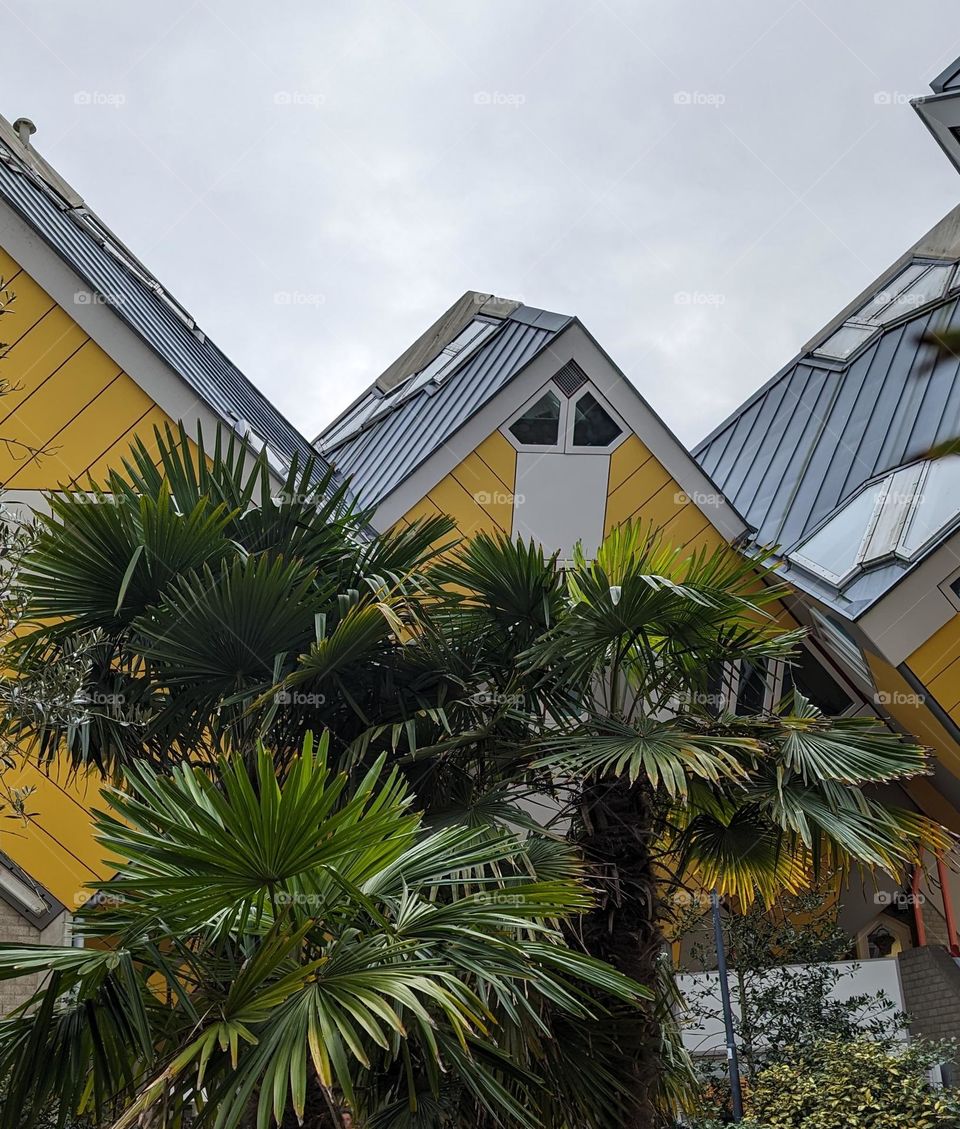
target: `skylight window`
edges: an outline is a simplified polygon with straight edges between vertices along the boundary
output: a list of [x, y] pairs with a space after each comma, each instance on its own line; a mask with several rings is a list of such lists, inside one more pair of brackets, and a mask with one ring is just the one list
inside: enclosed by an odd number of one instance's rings
[[957, 516], [960, 509], [960, 457], [951, 456], [931, 462], [927, 467], [918, 488], [916, 503], [909, 516], [902, 541], [903, 551], [911, 556], [924, 549], [940, 531]]
[[330, 450], [361, 429], [372, 417], [377, 409], [383, 402], [383, 398], [377, 395], [370, 394], [359, 403], [330, 431], [323, 437], [321, 445], [324, 450]]
[[474, 319], [421, 370], [400, 385], [389, 394], [388, 399], [398, 404], [432, 382], [440, 383], [448, 377], [459, 363], [482, 344], [497, 327], [498, 323], [481, 319]]
[[842, 360], [847, 359], [885, 326], [940, 298], [946, 291], [955, 269], [955, 264], [914, 263], [907, 267], [881, 291], [875, 295], [814, 351], [816, 355]]
[[867, 486], [854, 496], [808, 539], [789, 555], [791, 561], [837, 585], [842, 584], [857, 571], [870, 565], [894, 558], [913, 560], [960, 514], [957, 498], [960, 493], [960, 457], [949, 457], [936, 461], [916, 464], [893, 471], [883, 479]]
[[498, 327], [500, 321], [475, 318], [422, 369], [382, 396], [374, 393], [357, 405], [352, 412], [323, 437], [321, 445], [324, 451], [329, 451], [356, 435], [376, 420], [392, 411], [421, 390], [432, 384], [438, 385], [448, 378], [460, 363], [483, 343]]

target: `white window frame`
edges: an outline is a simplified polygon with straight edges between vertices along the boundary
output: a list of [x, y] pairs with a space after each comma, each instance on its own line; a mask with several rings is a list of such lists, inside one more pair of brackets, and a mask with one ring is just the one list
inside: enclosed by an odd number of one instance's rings
[[[552, 379], [541, 386], [500, 428], [501, 433], [517, 451], [526, 452], [603, 455], [609, 454], [628, 438], [632, 429], [611, 406], [607, 400], [591, 382], [584, 383], [569, 399]], [[575, 405], [588, 391], [620, 428], [619, 434], [605, 447], [573, 445], [573, 431], [575, 423]], [[552, 392], [560, 402], [560, 413], [558, 425], [558, 438], [556, 443], [546, 445], [521, 443], [510, 430], [514, 423], [541, 400], [548, 392]]]
[[[580, 453], [599, 454], [610, 453], [624, 441], [631, 431], [626, 423], [588, 380], [567, 402], [568, 406], [565, 432], [564, 453]], [[597, 402], [620, 429], [619, 433], [608, 445], [601, 446], [574, 445], [573, 436], [576, 419], [576, 404], [589, 392]]]
[[[912, 563], [939, 539], [952, 522], [945, 523], [917, 548], [908, 552], [903, 546], [932, 464], [928, 460], [894, 469], [882, 478], [866, 483], [805, 538], [798, 548], [787, 554], [788, 559], [802, 568], [839, 586], [868, 566], [891, 558]], [[830, 523], [842, 518], [844, 512], [861, 494], [874, 489], [881, 487], [851, 568], [842, 574], [834, 573], [823, 564], [806, 555], [804, 548]], [[901, 499], [886, 505], [893, 488], [903, 491]]]
[[[921, 281], [935, 267], [957, 268], [956, 262], [948, 260], [917, 258], [906, 264], [895, 277], [889, 280], [886, 287], [882, 287], [868, 297], [857, 310], [838, 326], [812, 351], [815, 356], [845, 364], [874, 340], [879, 332], [897, 324], [901, 318], [912, 317], [916, 312], [942, 300], [956, 284], [960, 274], [954, 269], [952, 275], [948, 270], [945, 283], [939, 295], [904, 311], [885, 322], [881, 317], [903, 294]], [[826, 347], [838, 331], [847, 327], [870, 331], [870, 335], [843, 356], [827, 351]], [[860, 316], [879, 296], [888, 292], [891, 298], [871, 317]], [[923, 268], [916, 278], [905, 284], [897, 284], [913, 266]]]
[[810, 608], [810, 615], [816, 637], [819, 642], [830, 655], [839, 662], [846, 672], [855, 676], [857, 680], [870, 688], [872, 692], [876, 691], [874, 678], [864, 651], [862, 647], [850, 631], [826, 613], [816, 608]]
[[[563, 450], [566, 431], [567, 409], [568, 402], [562, 391], [549, 381], [530, 397], [501, 427], [501, 433], [518, 451], [537, 452], [558, 452]], [[551, 391], [560, 403], [560, 411], [558, 423], [557, 442], [547, 445], [522, 443], [510, 430], [514, 423], [549, 393]]]

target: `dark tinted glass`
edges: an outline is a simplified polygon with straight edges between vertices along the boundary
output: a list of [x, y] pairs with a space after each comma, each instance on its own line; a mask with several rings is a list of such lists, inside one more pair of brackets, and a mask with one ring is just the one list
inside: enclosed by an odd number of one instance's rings
[[541, 446], [557, 444], [559, 434], [560, 402], [554, 391], [549, 391], [510, 426], [510, 431], [520, 443]]
[[852, 705], [852, 701], [813, 654], [806, 647], [800, 647], [796, 656], [791, 657], [791, 665], [785, 666], [783, 685], [783, 692], [785, 696], [795, 687], [825, 714], [829, 716], [841, 714]]
[[585, 446], [606, 447], [620, 434], [621, 429], [588, 391], [576, 402], [573, 440], [574, 446]]
[[767, 668], [766, 663], [755, 665], [743, 659], [741, 665], [737, 697], [737, 715], [755, 715], [763, 712], [765, 703], [765, 693], [767, 677]]

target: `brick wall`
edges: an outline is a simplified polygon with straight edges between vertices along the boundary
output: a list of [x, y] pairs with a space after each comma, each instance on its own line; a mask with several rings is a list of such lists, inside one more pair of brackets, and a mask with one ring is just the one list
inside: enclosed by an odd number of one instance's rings
[[[910, 1020], [910, 1034], [931, 1039], [960, 1039], [960, 968], [944, 947], [933, 945], [908, 950], [899, 954], [898, 959], [905, 1009]], [[960, 1064], [953, 1062], [948, 1081], [955, 1085], [960, 1081]]]
[[[38, 930], [5, 902], [0, 901], [0, 938], [7, 942], [35, 945], [40, 944], [60, 945], [69, 943], [68, 928], [68, 915], [63, 913], [42, 930]], [[6, 1014], [30, 996], [40, 984], [40, 973], [22, 978], [0, 982], [0, 1014]]]

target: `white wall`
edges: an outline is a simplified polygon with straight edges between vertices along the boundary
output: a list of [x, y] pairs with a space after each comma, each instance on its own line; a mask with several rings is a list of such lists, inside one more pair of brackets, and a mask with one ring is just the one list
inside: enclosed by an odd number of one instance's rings
[[[725, 1055], [725, 1037], [722, 1018], [704, 1017], [698, 1013], [703, 1008], [720, 1013], [721, 1007], [718, 976], [716, 972], [679, 975], [678, 986], [684, 996], [692, 995], [692, 1009], [683, 1018], [684, 1023], [683, 1040], [688, 1052], [697, 1055]], [[899, 1012], [905, 1010], [896, 957], [857, 962], [837, 962], [831, 966], [844, 974], [835, 986], [832, 997], [841, 1000], [863, 994], [874, 995], [882, 990]], [[731, 1004], [735, 1017], [739, 1013], [736, 1005], [735, 978], [731, 973]], [[709, 998], [699, 999], [704, 986], [712, 989]], [[898, 1032], [898, 1037], [905, 1038], [905, 1034]]]

